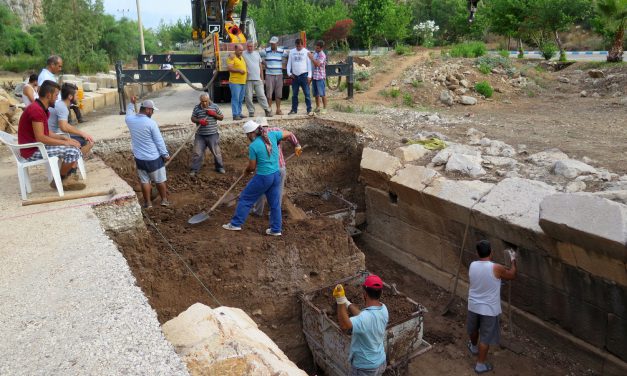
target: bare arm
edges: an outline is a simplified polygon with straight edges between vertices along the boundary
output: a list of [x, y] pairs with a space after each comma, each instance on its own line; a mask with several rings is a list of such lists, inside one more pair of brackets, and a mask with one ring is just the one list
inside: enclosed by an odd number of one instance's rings
[[[339, 304], [337, 307], [338, 321], [340, 328], [345, 331], [352, 329], [352, 323], [349, 318], [348, 311], [345, 304]], [[351, 307], [353, 306], [352, 304]]]
[[70, 124], [65, 120], [58, 120], [59, 129], [63, 132], [80, 136], [86, 139], [88, 142], [93, 143], [94, 141], [92, 137], [88, 134], [85, 132], [78, 129]]
[[35, 100], [35, 95], [34, 97], [35, 92], [33, 87], [31, 85], [27, 84], [23, 86], [22, 94], [24, 95], [31, 101], [29, 102], [34, 102]]
[[289, 138], [293, 136], [293, 133], [292, 132], [283, 130], [281, 133], [282, 133], [282, 135], [281, 139], [284, 139]]
[[495, 264], [494, 269], [494, 273], [497, 278], [504, 280], [511, 280], [515, 279], [516, 275], [517, 268], [516, 267], [516, 260], [512, 260], [511, 266], [508, 270], [505, 266], [501, 265]]
[[247, 174], [252, 173], [256, 170], [257, 162], [256, 160], [249, 159], [248, 163], [245, 169], [244, 170], [244, 174]]

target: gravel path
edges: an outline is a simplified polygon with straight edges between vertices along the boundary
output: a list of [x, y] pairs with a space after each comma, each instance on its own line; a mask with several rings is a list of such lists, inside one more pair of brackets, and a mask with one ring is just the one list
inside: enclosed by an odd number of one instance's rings
[[[85, 205], [88, 199], [20, 208], [15, 165], [4, 153], [0, 153], [0, 223], [0, 238], [3, 244], [0, 248], [0, 333], [0, 375], [187, 375], [186, 368], [162, 334], [157, 318], [131, 273], [125, 260], [115, 245], [105, 234], [90, 205]], [[121, 180], [110, 170], [96, 169], [95, 173], [88, 175], [88, 183], [94, 188], [99, 181], [122, 186]], [[38, 190], [42, 192], [42, 172], [36, 172], [31, 175]], [[33, 194], [51, 196], [52, 190]]]

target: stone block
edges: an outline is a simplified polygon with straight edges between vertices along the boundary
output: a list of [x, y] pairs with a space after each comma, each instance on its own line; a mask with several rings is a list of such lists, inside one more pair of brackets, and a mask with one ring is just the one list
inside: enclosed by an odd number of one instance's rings
[[405, 168], [398, 170], [395, 176], [393, 176], [389, 183], [389, 190], [397, 195], [400, 200], [410, 205], [423, 206], [420, 192], [435, 179], [440, 175], [437, 171], [421, 166], [406, 166]]
[[485, 175], [486, 171], [481, 166], [482, 161], [481, 157], [456, 153], [453, 153], [449, 158], [446, 167], [446, 172], [454, 172], [463, 174], [475, 178]]
[[434, 180], [431, 184], [423, 190], [422, 196], [425, 208], [443, 217], [465, 224], [468, 220], [470, 207], [485, 194], [493, 188], [494, 184], [477, 181], [456, 181], [440, 177]]
[[87, 113], [93, 112], [94, 108], [94, 102], [93, 98], [86, 95], [85, 95], [82, 101], [81, 102], [82, 106], [81, 110], [84, 114]]
[[98, 88], [98, 84], [93, 82], [84, 82], [83, 85], [83, 90], [86, 92], [95, 92]]
[[554, 194], [543, 199], [540, 206], [539, 219], [539, 224], [546, 233], [553, 238], [580, 246], [590, 252], [608, 256], [624, 263], [627, 262], [627, 206], [622, 204], [589, 194]]
[[612, 353], [627, 362], [627, 329], [627, 319], [618, 316], [613, 314], [608, 314], [608, 322], [606, 346], [605, 347]]
[[593, 167], [587, 164], [577, 160], [571, 159], [565, 159], [563, 160], [559, 160], [554, 163], [552, 167], [552, 172], [556, 175], [562, 176], [569, 179], [573, 179], [580, 175], [585, 174], [594, 174], [598, 171]]
[[76, 75], [70, 74], [64, 74], [59, 76], [58, 81], [61, 84], [65, 82], [72, 81], [76, 81], [77, 79]]
[[116, 89], [110, 89], [102, 88], [98, 90], [98, 94], [99, 93], [103, 95], [105, 99], [105, 106], [113, 106], [117, 104], [118, 102], [118, 94]]
[[388, 190], [390, 180], [402, 166], [399, 159], [379, 150], [364, 148], [362, 152], [360, 180], [367, 185], [384, 190]]
[[99, 93], [89, 93], [91, 98], [93, 98], [94, 106], [94, 110], [100, 109], [105, 107], [105, 96]]
[[543, 249], [556, 254], [554, 241], [546, 236], [538, 224], [539, 210], [540, 203], [544, 197], [556, 193], [554, 188], [542, 182], [520, 178], [507, 178], [498, 183], [475, 208], [476, 227], [491, 234], [498, 234], [499, 238], [514, 244], [530, 247], [534, 249]]
[[411, 145], [397, 148], [394, 152], [394, 156], [398, 157], [402, 162], [409, 162], [414, 161], [420, 159], [429, 153], [430, 151], [423, 146], [419, 144], [413, 144]]
[[481, 154], [478, 148], [461, 144], [450, 144], [449, 146], [442, 150], [438, 152], [432, 160], [433, 165], [442, 165], [447, 163], [451, 155], [455, 153], [480, 157]]
[[539, 166], [550, 166], [554, 165], [556, 161], [561, 160], [565, 160], [569, 158], [567, 154], [563, 153], [560, 149], [550, 149], [541, 152], [530, 155], [527, 161]]

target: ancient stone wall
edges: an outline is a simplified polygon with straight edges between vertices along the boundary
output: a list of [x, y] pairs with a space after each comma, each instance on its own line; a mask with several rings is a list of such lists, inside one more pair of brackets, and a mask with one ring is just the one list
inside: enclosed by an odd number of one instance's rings
[[[519, 250], [518, 277], [512, 284], [512, 302], [515, 324], [556, 346], [567, 346], [581, 356], [583, 363], [604, 374], [625, 374], [627, 367], [627, 206], [588, 194], [562, 194], [546, 183], [520, 178], [507, 178], [495, 184], [478, 181], [447, 180], [436, 171], [422, 166], [402, 165], [397, 158], [377, 150], [363, 149], [360, 180], [366, 185], [367, 230], [364, 234], [366, 241], [404, 266], [443, 287], [452, 290], [466, 224], [470, 221], [466, 243], [462, 257], [462, 281], [458, 290], [459, 296], [467, 297], [467, 267], [476, 257], [473, 244], [481, 238], [492, 241], [494, 261], [506, 264], [504, 250], [511, 247]], [[503, 300], [507, 301], [507, 289], [502, 289]]]
[[7, 6], [12, 12], [18, 16], [22, 24], [22, 28], [26, 31], [30, 26], [44, 23], [44, 18], [42, 4], [42, 0], [0, 0], [0, 4]]

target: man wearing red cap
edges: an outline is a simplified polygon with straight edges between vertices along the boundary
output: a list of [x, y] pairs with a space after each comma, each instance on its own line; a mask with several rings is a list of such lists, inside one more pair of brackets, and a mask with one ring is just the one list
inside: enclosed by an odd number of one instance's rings
[[350, 376], [379, 376], [383, 374], [386, 368], [386, 356], [384, 346], [385, 333], [389, 317], [387, 307], [380, 302], [383, 286], [381, 278], [375, 275], [369, 275], [362, 284], [365, 303], [365, 308], [361, 310], [347, 299], [342, 285], [338, 284], [333, 291], [333, 295], [338, 305], [338, 321], [341, 328], [346, 331], [352, 329], [351, 344], [349, 359], [351, 366]]

